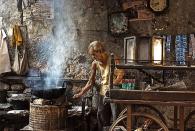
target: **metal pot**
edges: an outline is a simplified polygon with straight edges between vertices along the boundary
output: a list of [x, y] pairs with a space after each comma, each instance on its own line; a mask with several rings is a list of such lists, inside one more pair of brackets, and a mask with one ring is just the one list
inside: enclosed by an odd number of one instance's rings
[[63, 95], [66, 95], [66, 90], [67, 88], [71, 88], [72, 87], [72, 83], [67, 81], [62, 81], [60, 82], [56, 85], [52, 85], [52, 84], [48, 86], [47, 87], [45, 83], [44, 85], [44, 82], [39, 83], [34, 86], [31, 86], [31, 91], [32, 95], [33, 95], [39, 98], [48, 99], [55, 99]]
[[54, 99], [59, 97], [63, 95], [64, 93], [65, 95], [66, 88], [64, 87], [53, 87], [51, 88], [47, 89], [49, 88], [44, 89], [40, 88], [32, 88], [31, 92], [33, 93], [31, 94], [39, 98], [48, 99]]

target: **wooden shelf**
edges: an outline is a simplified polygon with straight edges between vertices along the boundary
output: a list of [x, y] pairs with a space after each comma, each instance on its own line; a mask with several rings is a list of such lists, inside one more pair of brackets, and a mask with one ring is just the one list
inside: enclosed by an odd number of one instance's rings
[[122, 64], [118, 64], [114, 66], [116, 66], [116, 68], [125, 69], [146, 69], [161, 70], [195, 70], [195, 66], [187, 67], [189, 66], [169, 66], [155, 65], [136, 65]]
[[[43, 79], [47, 77], [38, 77], [34, 76], [36, 77], [30, 76], [32, 77], [24, 76], [5, 76], [7, 77], [3, 77], [3, 79], [12, 80], [36, 80], [34, 81], [39, 80], [45, 80]], [[77, 79], [63, 78], [56, 78], [56, 80], [64, 81], [77, 82], [85, 82], [88, 80], [84, 79], [80, 80], [81, 79]]]
[[153, 19], [151, 18], [147, 19], [143, 19], [135, 18], [134, 19], [130, 19], [129, 22], [140, 21], [149, 21]]
[[[13, 83], [17, 84], [21, 84], [25, 82], [23, 81], [37, 81], [44, 80], [44, 77], [40, 77], [32, 76], [31, 77], [25, 76], [3, 76], [5, 77], [0, 77], [0, 81], [8, 84], [15, 84]], [[79, 83], [85, 83], [89, 80], [85, 79], [78, 79], [62, 78], [58, 78], [60, 79], [55, 79], [57, 80], [66, 82]]]

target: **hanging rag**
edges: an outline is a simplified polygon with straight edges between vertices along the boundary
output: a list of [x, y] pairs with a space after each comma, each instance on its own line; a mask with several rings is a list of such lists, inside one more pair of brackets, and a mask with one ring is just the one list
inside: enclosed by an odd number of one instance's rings
[[18, 46], [16, 45], [15, 49], [15, 53], [14, 62], [12, 66], [12, 70], [17, 74], [19, 75], [23, 75], [27, 73], [29, 67], [28, 63], [28, 59], [27, 54], [25, 47], [24, 48], [22, 51], [22, 54], [19, 53]]
[[19, 46], [23, 43], [23, 39], [21, 31], [18, 25], [15, 25], [13, 29], [12, 40], [12, 46], [16, 45]]
[[11, 71], [11, 67], [9, 54], [7, 44], [6, 38], [6, 34], [4, 30], [2, 28], [0, 31], [0, 74], [4, 73], [9, 72]]
[[[24, 34], [24, 41], [23, 41], [22, 45], [20, 44], [21, 49], [20, 47], [20, 49], [18, 48], [19, 46], [18, 44], [15, 44], [15, 53], [14, 62], [12, 66], [12, 69], [16, 74], [21, 75], [25, 75], [27, 72], [29, 68], [28, 59], [26, 49], [26, 43], [25, 39], [28, 37], [25, 35], [27, 33], [25, 33], [27, 30], [27, 28], [23, 28], [25, 29], [25, 31], [21, 30], [21, 33]], [[20, 28], [19, 29], [20, 31]]]
[[17, 74], [20, 74], [20, 67], [19, 54], [17, 46], [18, 48], [17, 44], [15, 50], [14, 62], [12, 66], [12, 70]]

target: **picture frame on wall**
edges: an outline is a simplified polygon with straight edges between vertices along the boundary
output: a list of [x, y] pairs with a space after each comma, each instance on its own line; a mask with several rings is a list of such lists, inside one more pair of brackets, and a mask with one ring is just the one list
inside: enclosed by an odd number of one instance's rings
[[115, 13], [110, 13], [108, 17], [108, 28], [109, 32], [113, 35], [119, 35], [126, 34], [128, 31], [128, 18], [126, 13], [124, 12], [113, 12]]
[[151, 63], [156, 64], [157, 64], [160, 65], [158, 64], [162, 65], [163, 64], [164, 56], [164, 45], [163, 47], [164, 43], [164, 38], [161, 36], [153, 36], [152, 39], [152, 58], [153, 62]]
[[129, 37], [125, 37], [124, 40], [124, 54], [125, 64], [129, 63], [134, 64], [135, 64], [136, 54], [136, 37], [135, 36], [131, 36]]

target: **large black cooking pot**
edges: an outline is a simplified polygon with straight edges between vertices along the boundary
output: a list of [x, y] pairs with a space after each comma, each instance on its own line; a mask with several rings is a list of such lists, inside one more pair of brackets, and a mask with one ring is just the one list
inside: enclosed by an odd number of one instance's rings
[[32, 88], [31, 92], [33, 93], [31, 94], [39, 98], [48, 99], [54, 99], [59, 97], [63, 95], [64, 93], [65, 95], [65, 92], [66, 88], [60, 87], [56, 87], [58, 88], [48, 89], [44, 89]]
[[55, 99], [63, 95], [65, 95], [66, 91], [66, 88], [72, 86], [72, 83], [68, 82], [63, 82], [63, 84], [53, 85], [54, 84], [48, 85], [44, 84], [44, 82], [40, 82], [42, 83], [38, 83], [33, 86], [30, 87], [32, 88], [31, 91], [32, 95], [33, 95], [39, 98], [48, 99]]

